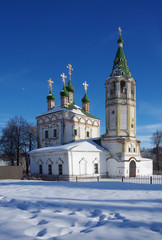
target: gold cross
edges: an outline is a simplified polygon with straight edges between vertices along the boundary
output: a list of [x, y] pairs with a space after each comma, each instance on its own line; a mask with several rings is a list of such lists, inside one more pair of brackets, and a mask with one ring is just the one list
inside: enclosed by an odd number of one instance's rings
[[67, 78], [63, 72], [60, 76], [62, 77], [62, 81], [63, 81], [65, 87], [65, 79]]
[[52, 87], [53, 81], [51, 79], [51, 78], [48, 80], [50, 91], [52, 91]]
[[89, 86], [86, 82], [86, 81], [82, 84], [84, 85], [85, 93], [87, 93], [87, 87]]
[[71, 71], [73, 71], [72, 65], [70, 64], [69, 63], [67, 67], [69, 70], [69, 75], [71, 75]]
[[120, 37], [121, 35], [122, 30], [121, 27], [118, 28], [119, 32]]

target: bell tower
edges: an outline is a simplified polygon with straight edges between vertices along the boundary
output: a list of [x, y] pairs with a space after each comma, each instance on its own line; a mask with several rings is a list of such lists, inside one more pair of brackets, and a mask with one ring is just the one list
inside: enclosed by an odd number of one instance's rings
[[[115, 57], [113, 66], [112, 71], [109, 77], [106, 81], [105, 85], [106, 89], [106, 101], [105, 105], [106, 119], [106, 133], [102, 137], [102, 145], [106, 148], [111, 152], [116, 154], [117, 153], [124, 153], [128, 151], [133, 152], [137, 152], [137, 146], [139, 150], [140, 141], [136, 141], [136, 84], [135, 80], [131, 75], [124, 52], [123, 47], [123, 40], [121, 36], [121, 29], [119, 26], [119, 38], [117, 42], [118, 44], [118, 49]], [[126, 147], [130, 141], [132, 146], [133, 146], [130, 151], [130, 146]]]

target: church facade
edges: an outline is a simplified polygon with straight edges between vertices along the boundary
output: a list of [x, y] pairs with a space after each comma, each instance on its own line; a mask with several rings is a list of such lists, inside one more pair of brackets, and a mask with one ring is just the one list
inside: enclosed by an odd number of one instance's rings
[[50, 91], [47, 97], [48, 107], [48, 111], [42, 114], [37, 117], [38, 140], [38, 149], [34, 150], [30, 152], [31, 168], [31, 174], [34, 174], [54, 177], [58, 175], [73, 176], [102, 176], [104, 175], [112, 177], [120, 176], [129, 177], [152, 175], [153, 167], [152, 160], [148, 159], [142, 158], [140, 152], [140, 141], [136, 140], [136, 83], [129, 70], [123, 48], [123, 40], [120, 33], [118, 43], [118, 48], [114, 62], [112, 72], [107, 80], [105, 84], [106, 88], [106, 101], [105, 105], [106, 123], [106, 133], [100, 137], [100, 120], [89, 113], [89, 107], [90, 101], [87, 95], [87, 88], [88, 84], [84, 81], [85, 94], [82, 100], [82, 108], [76, 105], [73, 98], [74, 90], [71, 80], [72, 67], [69, 63], [68, 67], [69, 71], [69, 81], [67, 86], [65, 86], [65, 73], [61, 75], [63, 82], [63, 88], [60, 93], [61, 99], [61, 106], [55, 106], [55, 98], [52, 92], [52, 82], [50, 78], [49, 83]]

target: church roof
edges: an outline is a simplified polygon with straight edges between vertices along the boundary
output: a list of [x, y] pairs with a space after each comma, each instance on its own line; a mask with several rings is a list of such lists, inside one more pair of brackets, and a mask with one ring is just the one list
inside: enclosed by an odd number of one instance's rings
[[77, 141], [63, 145], [59, 145], [50, 147], [41, 148], [34, 150], [28, 153], [31, 154], [37, 153], [50, 152], [55, 152], [66, 151], [70, 150], [70, 151], [87, 152], [107, 152], [107, 150], [106, 150], [102, 147], [93, 141], [93, 139], [87, 139], [89, 140], [85, 140]]
[[131, 72], [130, 74], [129, 68], [127, 64], [127, 61], [124, 53], [123, 46], [123, 40], [120, 36], [117, 42], [118, 42], [118, 48], [114, 62], [112, 72], [110, 75], [111, 76], [120, 76], [122, 75], [128, 78], [132, 77], [131, 76]]
[[94, 116], [84, 111], [83, 109], [76, 105], [72, 104], [68, 104], [68, 107], [67, 108], [63, 107], [61, 107], [61, 105], [56, 106], [48, 111], [44, 113], [37, 116], [37, 117], [45, 115], [52, 113], [59, 112], [59, 111], [63, 111], [72, 112], [72, 113], [80, 115], [85, 116], [92, 118], [99, 119]]

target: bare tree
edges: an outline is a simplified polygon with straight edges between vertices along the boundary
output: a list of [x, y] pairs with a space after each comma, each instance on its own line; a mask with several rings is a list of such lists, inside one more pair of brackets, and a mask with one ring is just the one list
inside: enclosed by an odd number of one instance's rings
[[160, 146], [162, 142], [162, 131], [158, 131], [158, 130], [152, 134], [152, 140], [154, 147], [154, 152], [156, 156], [156, 162], [155, 166], [156, 170], [158, 170], [159, 172], [160, 168], [160, 163], [159, 165], [160, 157]]
[[18, 166], [20, 162], [20, 155], [21, 153], [25, 153], [25, 155], [28, 151], [33, 149], [36, 145], [36, 128], [32, 125], [30, 124], [22, 117], [15, 116], [9, 120], [5, 128], [2, 129], [2, 135], [0, 141], [0, 147], [1, 153], [6, 154], [11, 157], [10, 158], [13, 166], [14, 162], [14, 158], [16, 158], [17, 164]]

